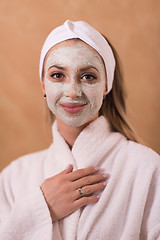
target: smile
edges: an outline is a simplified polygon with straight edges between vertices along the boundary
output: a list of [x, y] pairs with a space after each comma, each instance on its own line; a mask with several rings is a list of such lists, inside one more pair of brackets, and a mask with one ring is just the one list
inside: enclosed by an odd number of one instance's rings
[[61, 103], [60, 105], [66, 112], [74, 114], [78, 113], [82, 110], [83, 110], [86, 105], [86, 103], [82, 104], [83, 103]]

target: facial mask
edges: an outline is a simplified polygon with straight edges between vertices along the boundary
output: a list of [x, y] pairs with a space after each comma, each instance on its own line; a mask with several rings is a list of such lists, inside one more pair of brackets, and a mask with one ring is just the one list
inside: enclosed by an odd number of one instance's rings
[[102, 58], [104, 62], [107, 78], [107, 94], [109, 93], [112, 88], [113, 80], [114, 80], [115, 64], [115, 58], [109, 43], [108, 42], [98, 31], [87, 23], [83, 21], [76, 21], [66, 20], [65, 23], [52, 30], [46, 39], [42, 48], [40, 58], [39, 71], [41, 82], [42, 80], [42, 73], [44, 60], [47, 53], [52, 47], [66, 40], [69, 40], [77, 38], [84, 42], [96, 50]]
[[[86, 122], [98, 112], [101, 107], [103, 99], [105, 88], [106, 77], [104, 68], [102, 60], [98, 54], [86, 46], [78, 44], [80, 45], [65, 46], [64, 45], [54, 49], [50, 54], [47, 59], [45, 67], [45, 74], [44, 81], [47, 99], [47, 103], [49, 108], [56, 117], [62, 120], [66, 124], [70, 126], [76, 127], [80, 126]], [[89, 67], [91, 66], [96, 69], [97, 74], [98, 78], [92, 83], [83, 80], [83, 76], [81, 80], [81, 75], [85, 75], [85, 73], [94, 73], [90, 70], [86, 70], [80, 73], [80, 69]], [[52, 70], [53, 68], [53, 73], [62, 73], [64, 77], [61, 79], [52, 79], [49, 74]], [[60, 70], [51, 66], [55, 65], [63, 68], [66, 70]]]

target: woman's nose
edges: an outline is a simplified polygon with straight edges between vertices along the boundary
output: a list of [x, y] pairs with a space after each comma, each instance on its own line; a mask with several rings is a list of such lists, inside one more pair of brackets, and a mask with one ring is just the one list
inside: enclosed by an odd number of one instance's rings
[[77, 97], [81, 97], [82, 95], [82, 93], [80, 85], [77, 83], [67, 83], [65, 87], [65, 91], [64, 92], [65, 96], [69, 97], [73, 99]]

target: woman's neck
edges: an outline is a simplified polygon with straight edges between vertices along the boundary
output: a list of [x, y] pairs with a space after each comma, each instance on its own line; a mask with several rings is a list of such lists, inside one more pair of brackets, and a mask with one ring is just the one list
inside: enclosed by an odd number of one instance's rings
[[71, 149], [72, 149], [73, 146], [75, 141], [76, 140], [78, 136], [81, 132], [87, 125], [98, 117], [98, 114], [96, 114], [85, 123], [82, 125], [77, 127], [73, 127], [65, 124], [62, 120], [56, 118], [57, 120], [58, 131], [59, 131], [61, 135], [64, 139]]
[[81, 125], [83, 126], [75, 127], [69, 126], [64, 123], [59, 119], [57, 119], [57, 123], [58, 129], [61, 135], [67, 143], [72, 150], [72, 148], [74, 143], [76, 139], [80, 133], [86, 126], [88, 124]]

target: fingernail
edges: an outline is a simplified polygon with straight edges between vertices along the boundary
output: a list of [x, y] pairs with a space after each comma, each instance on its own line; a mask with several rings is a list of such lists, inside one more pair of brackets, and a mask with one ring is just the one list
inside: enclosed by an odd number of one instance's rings
[[100, 167], [95, 167], [95, 170], [98, 171], [100, 170]]
[[109, 181], [110, 180], [105, 180], [107, 181], [103, 182], [103, 185], [106, 186], [107, 186], [107, 185]]
[[68, 164], [65, 169], [65, 170], [69, 169], [69, 168], [71, 165], [72, 164]]
[[109, 178], [110, 176], [110, 174], [106, 173], [107, 174], [103, 174], [104, 179], [105, 178]]

